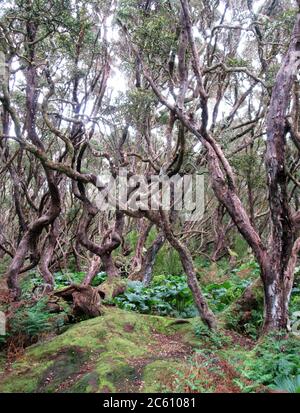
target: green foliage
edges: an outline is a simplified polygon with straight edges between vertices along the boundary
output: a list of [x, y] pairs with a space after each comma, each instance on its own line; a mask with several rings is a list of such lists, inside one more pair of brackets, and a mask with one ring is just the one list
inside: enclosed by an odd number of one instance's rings
[[[170, 254], [173, 254], [174, 259], [170, 260], [166, 259], [165, 253], [162, 249], [160, 258], [156, 264], [155, 270], [159, 269], [164, 271], [159, 275], [155, 276], [151, 285], [146, 287], [140, 282], [129, 282], [128, 287], [125, 293], [115, 298], [114, 302], [121, 308], [136, 311], [147, 314], [151, 314], [168, 315], [176, 317], [192, 317], [198, 314], [193, 302], [193, 297], [186, 280], [186, 276], [182, 274], [181, 264], [178, 255], [173, 250], [169, 250]], [[232, 271], [229, 279], [221, 283], [211, 283], [202, 287], [204, 294], [208, 301], [210, 306], [214, 312], [220, 312], [225, 309], [241, 295], [246, 287], [251, 283], [251, 279], [257, 276], [258, 268], [256, 263], [251, 261], [250, 263], [244, 264], [237, 269]], [[250, 272], [249, 279], [241, 279], [237, 273], [247, 268]], [[174, 270], [166, 275], [168, 269]]]
[[250, 337], [255, 340], [259, 337], [261, 329], [263, 322], [263, 309], [260, 305], [257, 309], [252, 309], [250, 316], [245, 322], [243, 312], [235, 311], [231, 311], [226, 314], [226, 327], [235, 331], [239, 333]]
[[154, 274], [163, 274], [167, 276], [171, 274], [175, 276], [180, 276], [183, 272], [181, 261], [178, 252], [172, 248], [171, 249], [167, 243], [161, 249], [157, 255], [154, 267]]
[[24, 306], [17, 310], [14, 314], [13, 318], [10, 319], [9, 324], [9, 334], [12, 335], [19, 334], [23, 334], [29, 337], [35, 337], [44, 332], [50, 331], [53, 326], [50, 321], [51, 315], [46, 308], [46, 300], [42, 299], [30, 307], [28, 306]]
[[295, 381], [300, 374], [300, 360], [299, 356], [300, 352], [300, 340], [291, 336], [287, 337], [285, 333], [271, 333], [260, 343], [259, 343], [249, 358], [245, 361], [241, 371], [245, 378], [261, 384], [274, 387], [278, 387], [278, 383], [290, 383]]
[[107, 277], [107, 274], [106, 273], [102, 271], [97, 274], [93, 280], [91, 285], [95, 287], [101, 284], [105, 281], [106, 281]]
[[[55, 288], [57, 289], [62, 288], [71, 284], [71, 283], [80, 284], [81, 284], [86, 274], [85, 272], [70, 272], [66, 271], [68, 272], [58, 272], [54, 274], [55, 282]], [[95, 277], [92, 282], [92, 286], [97, 286], [99, 285], [106, 280], [107, 276], [105, 272], [99, 272]]]
[[[81, 284], [85, 276], [85, 272], [67, 271], [62, 272], [58, 272], [54, 273], [55, 289], [59, 289], [64, 288], [72, 283], [77, 284]], [[44, 282], [41, 276], [36, 272], [30, 272], [21, 280], [22, 298], [26, 299], [30, 299], [34, 288], [39, 286], [43, 284]], [[105, 272], [101, 272], [97, 274], [92, 283], [92, 286], [97, 286], [106, 280], [107, 276]]]
[[[175, 276], [181, 276], [183, 272], [181, 261], [177, 251], [170, 247], [168, 243], [165, 243], [162, 247], [158, 253], [156, 257], [153, 271], [154, 275], [160, 275], [162, 274], [168, 276], [171, 274]], [[136, 231], [131, 231], [128, 235], [126, 240], [130, 246], [130, 247], [135, 252], [136, 245], [140, 234]], [[158, 233], [156, 229], [152, 228], [149, 233], [145, 247], [149, 248], [157, 237]]]
[[245, 289], [252, 281], [248, 279], [241, 279], [237, 276], [232, 276], [231, 279], [219, 284], [217, 283], [208, 284], [204, 289], [206, 297], [209, 301], [211, 308], [216, 312], [221, 312], [240, 296]]
[[291, 377], [293, 378], [288, 377], [276, 379], [274, 388], [279, 390], [283, 390], [288, 392], [291, 393], [300, 393], [300, 375], [296, 376], [298, 377]]
[[280, 24], [283, 24], [287, 26], [287, 28], [292, 29], [293, 25], [294, 25], [295, 19], [297, 13], [295, 9], [289, 9], [284, 11], [277, 16], [278, 22], [280, 22]]
[[[135, 126], [137, 129], [142, 128], [146, 120], [147, 115], [150, 113], [154, 113], [154, 110], [157, 104], [157, 98], [151, 90], [144, 90], [136, 88], [135, 90], [129, 90], [127, 93], [120, 95], [120, 100], [122, 100], [122, 105], [121, 109], [124, 116], [129, 119], [133, 126]], [[123, 65], [123, 70], [130, 72], [132, 69], [130, 65], [131, 64]], [[134, 241], [134, 237], [129, 233], [129, 239], [131, 236]], [[133, 233], [137, 231], [132, 231]], [[131, 142], [134, 144], [134, 141]]]
[[[173, 247], [172, 249], [168, 243], [165, 243], [157, 254], [154, 267], [154, 274], [159, 275], [163, 274], [167, 276], [171, 275], [179, 276], [183, 274], [183, 270], [180, 258], [178, 253]], [[151, 230], [147, 241], [147, 247], [150, 246], [157, 236], [157, 230]]]
[[195, 257], [194, 261], [195, 267], [201, 269], [206, 269], [210, 267], [211, 261], [207, 258], [200, 255], [196, 257]]
[[84, 272], [71, 272], [65, 271], [67, 272], [58, 272], [54, 273], [55, 284], [55, 288], [58, 289], [65, 287], [71, 284], [72, 283], [79, 284], [83, 281], [85, 274]]
[[292, 290], [290, 304], [290, 312], [292, 318], [293, 314], [299, 311], [300, 311], [300, 288], [298, 287], [294, 287]]
[[217, 348], [221, 348], [229, 344], [230, 344], [231, 340], [228, 336], [224, 335], [222, 331], [220, 330], [211, 330], [205, 325], [201, 322], [202, 323], [197, 323], [194, 327], [194, 331], [195, 335], [205, 341], [209, 345]]
[[146, 288], [141, 282], [135, 281], [128, 283], [128, 287], [125, 293], [115, 298], [114, 301], [120, 308], [128, 310], [138, 311], [145, 314], [163, 315], [167, 315], [175, 317], [181, 317], [186, 318], [196, 316], [197, 312], [193, 302], [192, 295], [187, 284], [185, 276], [163, 276], [155, 276], [152, 285]]
[[227, 63], [228, 66], [233, 67], [248, 67], [250, 62], [244, 59], [240, 58], [235, 57], [237, 58], [228, 58], [226, 63]]
[[272, 88], [275, 81], [276, 76], [280, 68], [280, 66], [278, 63], [274, 63], [270, 65], [269, 64], [268, 70], [266, 74], [266, 85]]
[[236, 233], [234, 237], [234, 243], [233, 250], [234, 250], [238, 257], [238, 259], [242, 259], [243, 258], [248, 255], [247, 254], [249, 249], [249, 247], [247, 243], [243, 237], [238, 233]]
[[6, 256], [4, 256], [0, 261], [0, 280], [3, 273], [4, 274], [6, 271], [8, 267], [9, 263], [9, 258]]
[[251, 316], [250, 320], [243, 325], [243, 333], [254, 339], [257, 339], [259, 336], [263, 322], [263, 312], [262, 308], [255, 310], [254, 308], [251, 312]]
[[[167, 56], [172, 48], [176, 46], [177, 35], [176, 30], [177, 26], [176, 21], [176, 16], [173, 8], [172, 12], [169, 7], [169, 0], [161, 0], [158, 8], [151, 10], [145, 11], [137, 0], [122, 0], [119, 5], [117, 17], [120, 20], [126, 25], [127, 29], [131, 34], [135, 43], [139, 45], [142, 50], [146, 50], [149, 60], [152, 64], [156, 61], [158, 56]], [[155, 59], [150, 58], [155, 54]]]

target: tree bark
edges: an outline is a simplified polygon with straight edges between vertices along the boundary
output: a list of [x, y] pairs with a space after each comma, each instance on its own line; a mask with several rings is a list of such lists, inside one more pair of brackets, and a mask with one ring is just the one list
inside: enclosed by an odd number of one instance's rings
[[[144, 75], [158, 98], [169, 110], [175, 112], [178, 118], [188, 130], [196, 136], [206, 149], [208, 165], [212, 181], [213, 190], [218, 199], [225, 207], [239, 231], [252, 249], [261, 268], [261, 277], [264, 285], [265, 303], [265, 315], [264, 332], [275, 329], [288, 327], [288, 302], [292, 286], [293, 275], [288, 268], [292, 252], [296, 247], [293, 221], [288, 203], [286, 170], [285, 163], [286, 134], [287, 130], [286, 114], [289, 104], [291, 90], [300, 62], [300, 14], [298, 10], [289, 48], [276, 78], [272, 93], [267, 120], [267, 148], [265, 161], [268, 179], [271, 232], [267, 249], [252, 223], [238, 195], [235, 183], [235, 175], [232, 168], [219, 145], [207, 130], [208, 120], [208, 95], [205, 89], [199, 57], [193, 34], [193, 29], [188, 0], [180, 0], [189, 41], [192, 59], [192, 64], [198, 87], [198, 93], [202, 112], [200, 125], [192, 119], [179, 107], [168, 102], [159, 89], [151, 76], [147, 67], [143, 66]], [[182, 260], [186, 266], [186, 271], [190, 270], [185, 254], [181, 251]], [[287, 284], [287, 270], [290, 278]], [[176, 241], [172, 240], [174, 247]]]
[[151, 282], [153, 277], [153, 269], [157, 255], [160, 250], [164, 244], [165, 242], [165, 237], [163, 233], [161, 232], [154, 241], [153, 243], [148, 250], [144, 258], [143, 269], [142, 271], [143, 275], [143, 281], [144, 285], [148, 286]]
[[[21, 292], [17, 278], [20, 273], [28, 251], [32, 251], [36, 255], [37, 247], [37, 242], [40, 235], [45, 227], [53, 223], [60, 213], [61, 209], [60, 196], [55, 174], [53, 170], [49, 169], [42, 161], [42, 164], [46, 177], [50, 199], [47, 205], [43, 205], [43, 209], [48, 208], [43, 215], [28, 225], [20, 242], [7, 272], [7, 282], [14, 299], [19, 299]], [[45, 153], [45, 148], [36, 131], [36, 118], [38, 94], [37, 81], [37, 72], [35, 60], [35, 41], [37, 30], [36, 22], [29, 20], [26, 24], [27, 58], [28, 62], [26, 73], [26, 118], [25, 125], [28, 137], [33, 144], [41, 153]], [[6, 101], [8, 111], [13, 117], [13, 111], [10, 105], [9, 97], [7, 97], [8, 101]], [[22, 140], [21, 130], [16, 127], [15, 130], [18, 138]]]
[[[124, 212], [116, 211], [115, 226], [105, 234], [100, 245], [97, 244], [90, 240], [88, 236], [88, 229], [91, 222], [98, 212], [97, 210], [84, 195], [78, 195], [84, 203], [83, 207], [83, 211], [78, 230], [77, 235], [78, 242], [81, 244], [91, 252], [96, 255], [101, 259], [103, 270], [107, 273], [109, 281], [120, 276], [119, 271], [114, 262], [112, 256], [112, 252], [120, 246], [122, 242], [122, 235], [124, 224]], [[87, 275], [84, 281], [84, 285], [92, 281], [95, 268], [92, 268], [93, 274]], [[97, 263], [96, 261], [95, 266], [96, 268]]]
[[132, 259], [131, 266], [131, 271], [132, 279], [136, 279], [136, 274], [140, 274], [141, 272], [143, 260], [143, 250], [148, 236], [153, 224], [145, 219], [141, 219], [140, 222], [139, 227], [139, 231], [140, 235], [138, 239], [135, 251], [135, 255]]
[[164, 232], [166, 238], [171, 245], [178, 253], [180, 257], [182, 264], [184, 270], [187, 276], [187, 282], [190, 289], [193, 295], [194, 301], [197, 308], [200, 316], [203, 322], [211, 329], [217, 328], [217, 322], [215, 317], [213, 313], [210, 309], [206, 300], [202, 292], [197, 279], [196, 270], [195, 270], [192, 257], [187, 247], [181, 242], [177, 238], [174, 234], [171, 228], [169, 220], [165, 213], [161, 209], [160, 214], [161, 220], [153, 215], [149, 215], [155, 220], [157, 225], [161, 226]]
[[47, 291], [50, 291], [54, 289], [54, 283], [55, 281], [52, 273], [49, 268], [57, 242], [58, 232], [58, 224], [55, 220], [51, 226], [50, 231], [48, 235], [45, 248], [41, 255], [39, 266], [40, 272], [42, 276], [47, 287]]
[[265, 160], [268, 180], [270, 215], [271, 233], [269, 239], [268, 259], [267, 266], [263, 269], [262, 273], [265, 290], [265, 315], [263, 331], [265, 332], [273, 329], [288, 328], [288, 306], [293, 282], [294, 260], [299, 250], [298, 239], [295, 243], [295, 228], [289, 204], [288, 190], [287, 186], [288, 180], [285, 161], [286, 155], [287, 112], [289, 105], [291, 90], [296, 77], [297, 70], [300, 64], [300, 15], [298, 11], [288, 51], [283, 60], [273, 88], [267, 119], [267, 147]]
[[100, 270], [101, 266], [101, 259], [99, 256], [95, 255], [94, 255], [91, 262], [89, 269], [82, 283], [82, 285], [90, 285], [97, 274]]

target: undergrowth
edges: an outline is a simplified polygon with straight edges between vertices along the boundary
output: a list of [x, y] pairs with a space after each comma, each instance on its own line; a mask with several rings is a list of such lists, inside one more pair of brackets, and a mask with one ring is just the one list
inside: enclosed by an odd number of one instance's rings
[[300, 390], [299, 384], [300, 370], [300, 339], [291, 335], [284, 333], [271, 333], [262, 339], [247, 357], [241, 368], [241, 373], [245, 378], [250, 380], [257, 384], [261, 384], [268, 386], [272, 389], [276, 389], [295, 392]]

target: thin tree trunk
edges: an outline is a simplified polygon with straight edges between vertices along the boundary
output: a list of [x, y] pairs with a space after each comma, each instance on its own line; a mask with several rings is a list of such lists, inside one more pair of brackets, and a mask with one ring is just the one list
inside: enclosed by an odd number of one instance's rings
[[84, 285], [90, 285], [97, 274], [100, 270], [102, 263], [101, 264], [101, 259], [99, 256], [95, 255], [94, 255], [91, 262], [89, 269], [82, 283]]
[[145, 219], [141, 219], [140, 222], [139, 227], [139, 231], [140, 235], [137, 243], [134, 257], [132, 258], [131, 267], [130, 271], [131, 270], [132, 277], [134, 280], [136, 274], [140, 273], [142, 268], [143, 258], [143, 250], [148, 236], [151, 229], [153, 225], [152, 223]]
[[164, 244], [165, 242], [165, 237], [163, 233], [159, 233], [157, 237], [153, 243], [148, 250], [144, 259], [142, 272], [143, 274], [143, 281], [144, 285], [148, 286], [151, 282], [153, 277], [153, 270], [156, 258], [158, 253]]
[[166, 238], [174, 249], [177, 251], [180, 257], [183, 268], [187, 276], [187, 282], [190, 289], [193, 295], [194, 301], [197, 308], [200, 316], [203, 322], [211, 329], [217, 328], [217, 322], [215, 317], [212, 311], [211, 311], [199, 285], [196, 273], [194, 266], [192, 257], [188, 249], [184, 244], [180, 242], [174, 234], [170, 226], [170, 222], [162, 209], [160, 212], [161, 222], [157, 221], [157, 225], [162, 225]]
[[57, 243], [58, 231], [58, 224], [55, 220], [51, 226], [51, 228], [47, 240], [45, 248], [41, 255], [39, 266], [40, 271], [43, 278], [47, 286], [49, 291], [53, 290], [55, 281], [52, 273], [49, 268], [52, 260], [54, 251]]
[[[83, 193], [80, 195], [76, 193], [76, 196], [80, 198], [83, 202], [83, 212], [80, 221], [77, 234], [78, 242], [88, 249], [91, 252], [100, 258], [104, 270], [108, 276], [108, 281], [112, 281], [112, 279], [120, 276], [120, 273], [113, 260], [112, 256], [112, 252], [122, 244], [122, 235], [124, 224], [124, 212], [116, 211], [115, 226], [105, 234], [100, 245], [97, 244], [90, 240], [88, 236], [88, 229], [92, 219], [97, 215], [97, 210], [90, 202]], [[91, 271], [91, 274], [86, 276], [84, 283], [85, 285], [92, 280], [98, 260]]]
[[[36, 254], [37, 241], [43, 230], [46, 226], [51, 225], [58, 216], [61, 210], [60, 195], [54, 172], [50, 169], [42, 161], [42, 165], [46, 176], [50, 198], [49, 204], [43, 206], [48, 208], [45, 213], [36, 220], [29, 224], [19, 244], [13, 259], [7, 273], [7, 281], [8, 285], [11, 290], [14, 299], [19, 299], [21, 292], [18, 282], [18, 276], [21, 271], [27, 252], [31, 251]], [[28, 137], [32, 143], [41, 153], [45, 153], [45, 148], [36, 131], [36, 116], [39, 92], [37, 86], [37, 71], [35, 49], [36, 45], [35, 42], [37, 30], [37, 23], [34, 21], [28, 21], [26, 24], [27, 56], [28, 64], [26, 72], [26, 112], [25, 116], [26, 120], [25, 124]], [[16, 132], [19, 139], [22, 139], [21, 132], [17, 127]], [[11, 115], [13, 114], [8, 100], [7, 104]]]

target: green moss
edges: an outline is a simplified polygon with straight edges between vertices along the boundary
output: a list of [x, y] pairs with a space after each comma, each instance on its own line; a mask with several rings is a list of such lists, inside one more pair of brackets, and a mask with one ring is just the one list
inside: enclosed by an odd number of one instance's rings
[[29, 347], [21, 358], [12, 365], [12, 371], [4, 378], [0, 379], [0, 392], [53, 392], [57, 391], [70, 392], [104, 392], [125, 391], [124, 383], [142, 373], [135, 370], [135, 359], [144, 359], [146, 364], [150, 361], [150, 367], [146, 366], [147, 389], [150, 385], [150, 375], [156, 372], [159, 377], [160, 368], [163, 377], [170, 372], [170, 359], [164, 363], [159, 360], [153, 361], [160, 357], [151, 351], [149, 344], [153, 339], [153, 333], [160, 333], [166, 335], [177, 333], [181, 335], [182, 341], [188, 343], [194, 339], [192, 323], [182, 323], [170, 318], [144, 315], [126, 311], [112, 307], [108, 307], [103, 316], [81, 322], [69, 328], [66, 332], [47, 341]]
[[97, 365], [96, 370], [98, 374], [99, 380], [98, 387], [99, 385], [99, 392], [103, 392], [103, 389], [109, 389], [110, 392], [115, 392], [118, 390], [122, 390], [122, 386], [126, 380], [130, 380], [134, 378], [135, 374], [135, 369], [131, 366], [121, 357], [115, 357], [111, 354], [101, 358], [101, 359]]
[[46, 369], [51, 365], [52, 361], [46, 362], [45, 360], [44, 364], [34, 363], [29, 364], [19, 363], [15, 363], [13, 372], [10, 374], [4, 377], [0, 384], [0, 393], [32, 393], [36, 391], [38, 387], [39, 379]]
[[120, 278], [117, 278], [113, 280], [114, 281], [108, 280], [104, 281], [98, 288], [99, 290], [105, 294], [105, 300], [110, 300], [115, 296], [125, 291], [127, 284], [127, 283], [124, 279]]
[[147, 365], [144, 370], [143, 375], [144, 386], [142, 391], [145, 393], [158, 392], [162, 392], [167, 387], [169, 383], [173, 381], [175, 375], [184, 365], [184, 363], [173, 360], [167, 359], [169, 360], [157, 360]]
[[68, 389], [67, 388], [66, 392], [71, 393], [93, 393], [98, 391], [98, 387], [99, 377], [97, 372], [93, 370], [93, 372], [86, 374], [82, 377], [80, 378], [78, 382], [77, 382]]
[[37, 388], [37, 392], [54, 392], [59, 385], [64, 382], [70, 379], [80, 372], [83, 364], [87, 358], [87, 354], [85, 354], [80, 348], [76, 347], [70, 347], [68, 348], [63, 348], [56, 356], [54, 361], [44, 372], [38, 384]]

